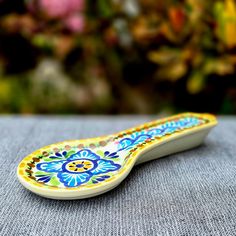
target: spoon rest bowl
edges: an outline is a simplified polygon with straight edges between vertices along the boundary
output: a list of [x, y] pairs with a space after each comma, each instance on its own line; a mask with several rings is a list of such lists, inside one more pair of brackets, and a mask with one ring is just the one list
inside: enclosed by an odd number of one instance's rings
[[214, 116], [209, 114], [184, 113], [175, 116], [146, 123], [142, 125], [111, 135], [101, 137], [78, 140], [73, 140], [56, 143], [39, 149], [24, 158], [18, 166], [17, 171], [18, 178], [22, 185], [29, 190], [41, 196], [54, 199], [81, 199], [95, 196], [111, 190], [122, 182], [130, 172], [134, 165], [162, 157], [174, 153], [186, 150], [200, 145], [210, 130], [218, 123]]

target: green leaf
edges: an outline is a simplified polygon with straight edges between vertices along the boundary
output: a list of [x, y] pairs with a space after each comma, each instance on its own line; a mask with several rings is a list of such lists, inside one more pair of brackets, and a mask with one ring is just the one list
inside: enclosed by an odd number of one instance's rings
[[111, 1], [104, 0], [100, 0], [97, 2], [98, 6], [99, 12], [101, 16], [107, 18], [112, 17], [113, 14], [112, 9], [110, 2]]
[[196, 94], [202, 91], [203, 88], [205, 84], [204, 78], [204, 74], [200, 72], [197, 71], [193, 73], [190, 77], [187, 82], [187, 89], [190, 94]]
[[101, 150], [99, 150], [95, 153], [97, 154], [101, 157], [103, 158], [104, 156], [104, 152]]
[[180, 56], [180, 55], [179, 51], [175, 50], [167, 49], [164, 48], [157, 51], [152, 51], [148, 53], [148, 59], [153, 62], [162, 65], [164, 65], [175, 62], [177, 60], [179, 60]]
[[45, 158], [42, 160], [47, 161], [53, 161], [62, 160], [62, 158]]
[[60, 185], [60, 181], [58, 180], [56, 176], [53, 176], [49, 182], [51, 185], [56, 186]]
[[42, 171], [38, 171], [34, 173], [36, 174], [34, 175], [44, 175], [49, 176], [53, 174], [51, 173], [50, 173]]
[[68, 152], [65, 157], [67, 158], [76, 153], [74, 152], [76, 151], [72, 150]]

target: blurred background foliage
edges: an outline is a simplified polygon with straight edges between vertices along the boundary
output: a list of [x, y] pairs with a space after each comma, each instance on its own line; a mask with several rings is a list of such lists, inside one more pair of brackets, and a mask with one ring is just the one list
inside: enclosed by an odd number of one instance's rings
[[124, 0], [21, 0], [0, 0], [0, 113], [40, 113], [83, 114], [94, 113], [98, 114], [141, 113], [149, 114], [154, 113], [173, 113], [187, 110], [199, 112], [209, 112], [221, 114], [236, 114], [236, 2], [232, 0]]

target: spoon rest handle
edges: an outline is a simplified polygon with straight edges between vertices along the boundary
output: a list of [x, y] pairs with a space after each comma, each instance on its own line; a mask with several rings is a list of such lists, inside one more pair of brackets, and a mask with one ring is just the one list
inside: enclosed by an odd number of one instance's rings
[[191, 134], [185, 134], [175, 138], [169, 140], [169, 141], [161, 143], [161, 144], [158, 142], [149, 150], [140, 155], [135, 164], [137, 165], [138, 164], [142, 163], [156, 159], [172, 154], [187, 150], [198, 146], [201, 145], [210, 130], [206, 129], [207, 130], [196, 131]]
[[123, 152], [127, 152], [131, 153], [136, 152], [138, 156], [135, 164], [138, 164], [165, 156], [174, 153], [186, 150], [197, 146], [201, 144], [209, 132], [217, 123], [216, 119], [213, 115], [207, 114], [186, 113], [165, 119], [161, 119], [152, 122], [146, 123], [133, 129], [129, 130], [117, 135], [116, 140], [117, 145], [116, 153]]

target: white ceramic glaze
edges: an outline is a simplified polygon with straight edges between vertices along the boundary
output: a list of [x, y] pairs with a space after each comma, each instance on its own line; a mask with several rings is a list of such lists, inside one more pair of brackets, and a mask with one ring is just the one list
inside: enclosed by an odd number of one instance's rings
[[44, 147], [32, 153], [23, 159], [19, 165], [17, 171], [18, 178], [24, 187], [37, 194], [44, 197], [56, 199], [81, 199], [95, 196], [111, 190], [122, 182], [130, 172], [134, 165], [159, 158], [174, 153], [193, 148], [201, 144], [208, 133], [217, 123], [216, 118], [212, 115], [207, 114], [186, 113], [146, 123], [135, 128], [130, 129], [111, 135], [89, 139], [65, 141]]

